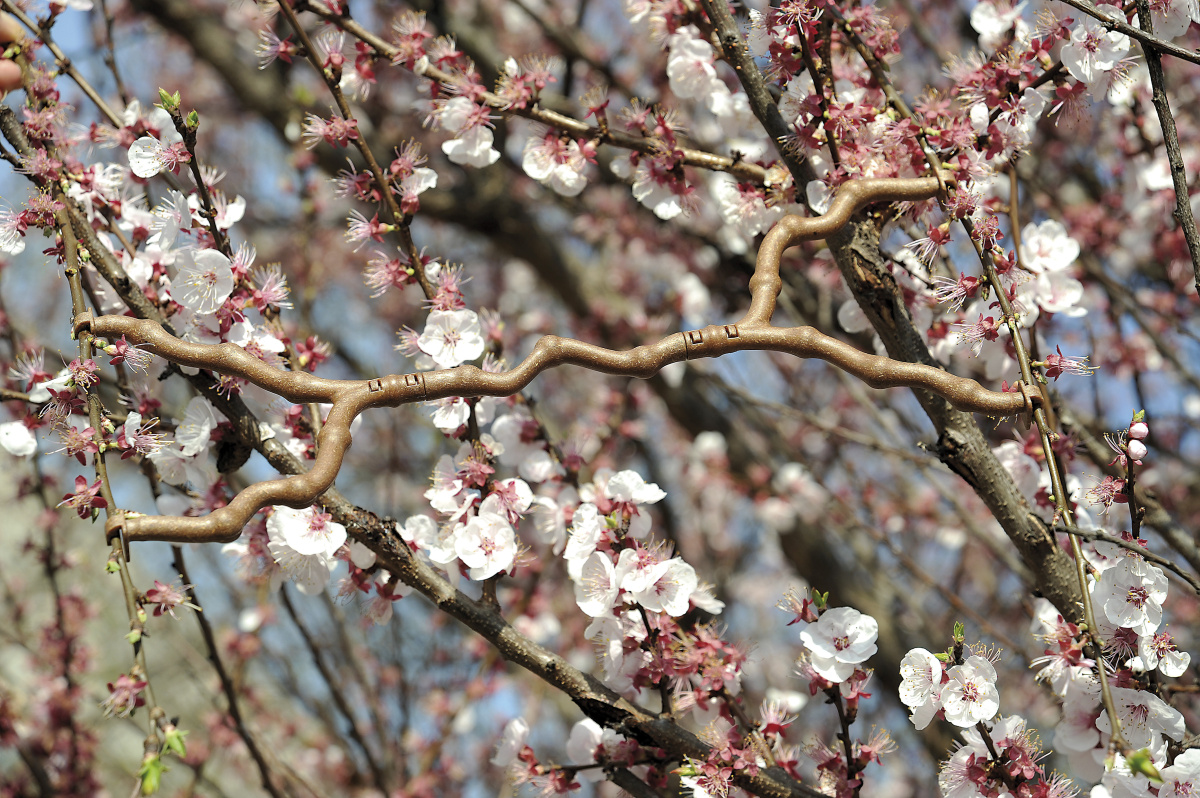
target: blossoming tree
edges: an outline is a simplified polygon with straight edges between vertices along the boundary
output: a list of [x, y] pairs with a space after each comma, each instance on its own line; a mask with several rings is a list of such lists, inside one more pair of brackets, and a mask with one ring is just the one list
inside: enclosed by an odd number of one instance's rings
[[0, 315], [6, 520], [0, 694], [0, 795], [451, 795], [508, 794], [850, 796], [892, 794], [1039, 798], [1193, 796], [1200, 785], [1196, 680], [1189, 665], [1200, 584], [1197, 448], [1200, 249], [1189, 190], [1200, 162], [1198, 4], [1181, 0], [1023, 2], [626, 0], [620, 3], [347, 0], [1, 0]]

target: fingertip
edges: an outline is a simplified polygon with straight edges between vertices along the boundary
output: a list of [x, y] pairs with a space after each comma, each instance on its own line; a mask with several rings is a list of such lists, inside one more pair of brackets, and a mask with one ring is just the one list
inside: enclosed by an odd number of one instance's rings
[[21, 26], [17, 19], [6, 13], [0, 12], [0, 43], [4, 43], [18, 41], [23, 38], [23, 31]]
[[18, 89], [22, 86], [22, 77], [20, 68], [16, 63], [6, 60], [0, 60], [0, 93], [6, 93]]

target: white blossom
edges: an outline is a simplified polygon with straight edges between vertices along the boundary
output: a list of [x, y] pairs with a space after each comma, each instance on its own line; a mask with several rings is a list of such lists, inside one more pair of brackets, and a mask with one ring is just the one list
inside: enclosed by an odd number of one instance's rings
[[1139, 636], [1139, 654], [1131, 666], [1145, 670], [1152, 670], [1156, 668], [1164, 675], [1171, 678], [1177, 678], [1183, 675], [1190, 662], [1190, 653], [1179, 651], [1171, 635], [1164, 631], [1157, 631]]
[[461, 397], [448, 397], [432, 403], [433, 410], [432, 419], [434, 426], [443, 431], [449, 433], [454, 432], [467, 423], [470, 415], [470, 404]]
[[273, 539], [279, 539], [300, 555], [314, 555], [319, 554], [331, 558], [346, 541], [348, 535], [344, 526], [331, 520], [330, 516], [312, 507], [299, 510], [284, 506], [275, 506], [271, 515], [267, 522], [268, 531]]
[[1151, 633], [1160, 625], [1162, 617], [1162, 604], [1167, 592], [1167, 579], [1161, 570], [1152, 564], [1139, 559], [1124, 558], [1120, 564], [1103, 572], [1092, 590], [1093, 602], [1100, 604], [1107, 619], [1121, 628], [1132, 628], [1140, 634]]
[[656, 503], [665, 497], [666, 493], [656, 483], [647, 483], [636, 471], [626, 470], [613, 475], [606, 484], [607, 493], [610, 498], [617, 502], [639, 505]]
[[1015, 26], [1014, 38], [1020, 41], [1028, 40], [1029, 27], [1022, 18], [1025, 2], [1009, 7], [1004, 7], [1006, 3], [998, 3], [985, 0], [976, 4], [970, 15], [970, 25], [979, 35], [979, 44], [985, 51], [994, 52]]
[[489, 496], [482, 504], [477, 515], [456, 532], [455, 551], [464, 564], [468, 565], [470, 578], [477, 580], [483, 580], [508, 569], [514, 562], [517, 550], [515, 532], [502, 512], [494, 496]]
[[452, 311], [436, 310], [429, 314], [425, 330], [418, 339], [417, 344], [421, 351], [429, 355], [440, 368], [452, 368], [465, 362], [477, 359], [482, 355], [485, 347], [478, 316], [474, 311], [465, 309]]
[[678, 617], [687, 612], [692, 594], [697, 587], [698, 581], [694, 568], [680, 558], [676, 557], [657, 564], [650, 572], [649, 584], [643, 589], [629, 594], [632, 599], [646, 609], [655, 612], [663, 612], [672, 617]]
[[[1110, 690], [1120, 724], [1122, 734], [1129, 746], [1134, 749], [1149, 748], [1156, 751], [1162, 745], [1164, 736], [1180, 742], [1186, 730], [1184, 719], [1181, 713], [1150, 692], [1112, 686]], [[1102, 732], [1111, 733], [1111, 724], [1106, 711], [1096, 721], [1096, 727]]]
[[[680, 215], [685, 210], [683, 200], [666, 181], [656, 176], [646, 161], [641, 160], [632, 174], [633, 181], [632, 188], [633, 197], [646, 207], [651, 209], [660, 220], [668, 221]], [[621, 158], [613, 159], [614, 171], [617, 163], [628, 162]]]
[[196, 455], [206, 449], [210, 443], [210, 436], [218, 423], [217, 413], [204, 397], [197, 396], [191, 399], [185, 409], [184, 418], [176, 428], [175, 437], [183, 455], [188, 456]]
[[582, 574], [583, 565], [595, 550], [602, 533], [606, 528], [606, 523], [594, 504], [584, 502], [575, 510], [572, 526], [563, 555], [568, 563], [568, 573], [573, 580], [578, 581]]
[[139, 178], [148, 179], [158, 174], [169, 166], [171, 161], [168, 157], [169, 148], [152, 136], [143, 136], [130, 145], [128, 152], [128, 157], [131, 171]]
[[[238, 194], [233, 201], [228, 201], [223, 192], [214, 188], [210, 193], [215, 213], [215, 219], [218, 229], [227, 230], [243, 218], [246, 208], [246, 200]], [[187, 199], [193, 219], [197, 224], [206, 225], [206, 218], [202, 209], [202, 202], [197, 194], [190, 194]]]
[[736, 180], [723, 176], [717, 178], [713, 193], [717, 200], [724, 222], [733, 227], [743, 236], [752, 237], [770, 228], [785, 213], [781, 207], [767, 207], [763, 198], [757, 191], [744, 189]]
[[579, 499], [575, 488], [568, 485], [563, 488], [556, 497], [540, 496], [535, 498], [532, 505], [534, 528], [541, 542], [550, 547], [555, 555], [561, 554], [567, 538], [566, 511], [578, 505]]
[[25, 250], [25, 242], [20, 227], [20, 214], [14, 212], [9, 206], [0, 204], [0, 252], [10, 255], [17, 255]]
[[605, 552], [593, 551], [587, 558], [581, 568], [579, 578], [574, 581], [574, 588], [577, 605], [587, 616], [596, 617], [609, 613], [616, 604], [619, 591], [619, 587], [611, 557]]
[[[566, 744], [567, 757], [572, 764], [588, 764], [598, 762], [603, 758], [608, 760], [615, 747], [626, 738], [611, 729], [601, 727], [597, 722], [589, 718], [585, 718], [573, 726]], [[606, 779], [604, 771], [596, 768], [578, 771], [577, 777], [590, 782], [597, 782]]]
[[458, 560], [455, 530], [462, 525], [451, 523], [440, 525], [433, 519], [423, 515], [409, 517], [400, 531], [401, 536], [405, 541], [413, 543], [429, 557], [430, 561], [438, 565], [446, 566]]
[[1074, 263], [1080, 254], [1080, 244], [1068, 234], [1065, 227], [1058, 220], [1050, 219], [1037, 224], [1026, 224], [1021, 233], [1021, 252], [1022, 264], [1031, 271], [1037, 273], [1062, 271]]
[[999, 698], [996, 684], [997, 674], [992, 664], [982, 657], [972, 655], [961, 665], [952, 666], [947, 672], [950, 680], [942, 687], [941, 700], [946, 720], [960, 727], [970, 727], [982, 720], [990, 720], [999, 709]]
[[564, 142], [555, 133], [540, 137], [533, 137], [527, 140], [523, 151], [522, 168], [533, 179], [551, 188], [558, 194], [569, 197], [578, 195], [586, 185], [587, 181], [583, 173], [587, 164], [587, 160], [577, 141], [572, 140]]
[[[1107, 75], [1131, 48], [1131, 42], [1125, 34], [1114, 31], [1109, 32], [1100, 21], [1089, 15], [1083, 15], [1072, 32], [1069, 42], [1063, 46], [1060, 57], [1071, 76], [1094, 89], [1107, 84]], [[1096, 12], [1111, 19], [1125, 21], [1124, 11], [1108, 3], [1095, 6]]]
[[499, 159], [500, 153], [493, 147], [494, 135], [490, 128], [480, 125], [471, 128], [459, 134], [456, 138], [443, 142], [442, 149], [452, 163], [480, 168], [491, 165]]
[[528, 724], [524, 719], [519, 717], [509, 722], [505, 728], [495, 753], [491, 760], [491, 764], [501, 767], [507, 767], [517, 761], [517, 756], [525, 746], [530, 730]]
[[565, 472], [549, 453], [543, 440], [536, 436], [536, 423], [524, 408], [519, 407], [495, 419], [491, 428], [491, 434], [502, 450], [498, 453], [501, 464], [516, 467], [521, 477], [533, 483], [541, 483]]
[[915, 648], [906, 654], [901, 663], [900, 671], [902, 678], [902, 683], [899, 688], [899, 696], [902, 702], [911, 709], [921, 707], [930, 703], [939, 703], [943, 669], [941, 661], [932, 653], [922, 648]]
[[[1189, 29], [1191, 22], [1200, 22], [1200, 4], [1195, 0], [1164, 0], [1150, 4], [1151, 18], [1155, 35], [1163, 39], [1170, 40], [1183, 35]], [[1137, 26], [1141, 27], [1140, 16], [1133, 21]]]
[[1200, 789], [1200, 749], [1190, 748], [1178, 755], [1172, 765], [1159, 769], [1163, 782], [1159, 787], [1158, 798], [1193, 798]]
[[187, 249], [177, 254], [176, 263], [177, 274], [172, 282], [171, 297], [181, 305], [197, 314], [210, 314], [216, 312], [231, 295], [234, 285], [232, 264], [224, 254], [216, 250], [208, 249], [201, 250]]
[[295, 582], [298, 590], [307, 595], [318, 594], [328, 583], [330, 575], [339, 561], [334, 557], [325, 553], [303, 554], [292, 548], [279, 525], [272, 526], [268, 520], [268, 549], [279, 568], [272, 575], [272, 590], [278, 589], [283, 579]]
[[666, 71], [672, 91], [681, 99], [695, 98], [703, 100], [719, 88], [727, 91], [726, 85], [716, 76], [713, 47], [700, 38], [699, 30], [693, 25], [679, 27], [668, 39], [669, 54]]
[[824, 611], [816, 623], [805, 624], [800, 633], [801, 640], [812, 653], [812, 664], [815, 671], [828, 681], [840, 683], [851, 677], [858, 665], [864, 662], [877, 651], [878, 623], [874, 618], [849, 607], [839, 607]]
[[25, 457], [34, 454], [37, 449], [37, 438], [23, 421], [13, 421], [0, 424], [0, 444], [9, 454], [19, 457]]

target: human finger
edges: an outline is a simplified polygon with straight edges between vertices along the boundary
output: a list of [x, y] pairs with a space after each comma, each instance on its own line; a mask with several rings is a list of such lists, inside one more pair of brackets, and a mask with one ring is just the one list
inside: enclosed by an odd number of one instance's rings
[[[9, 92], [18, 88], [22, 85], [21, 72], [19, 66], [11, 60], [0, 60], [0, 94]], [[0, 12], [0, 44], [21, 40], [23, 34], [21, 26], [15, 18], [7, 14]]]

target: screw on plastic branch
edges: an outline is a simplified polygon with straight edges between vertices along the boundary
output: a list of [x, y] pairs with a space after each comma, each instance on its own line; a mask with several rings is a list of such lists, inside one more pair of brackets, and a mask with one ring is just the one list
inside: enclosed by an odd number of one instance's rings
[[272, 367], [231, 342], [214, 345], [185, 342], [169, 334], [156, 322], [123, 316], [81, 314], [74, 319], [75, 332], [111, 339], [122, 337], [175, 364], [239, 377], [295, 403], [326, 403], [333, 406], [317, 437], [317, 457], [308, 473], [256, 483], [242, 490], [228, 505], [199, 518], [115, 514], [105, 526], [109, 539], [121, 534], [126, 541], [228, 542], [237, 538], [254, 513], [268, 505], [308, 508], [333, 484], [351, 441], [350, 423], [365, 410], [454, 397], [511, 396], [526, 387], [541, 371], [568, 363], [608, 374], [648, 378], [673, 362], [749, 350], [767, 350], [823, 359], [877, 388], [902, 386], [923, 389], [942, 397], [958, 409], [998, 416], [1029, 414], [1042, 403], [1041, 393], [1020, 382], [1016, 392], [993, 392], [971, 379], [954, 376], [938, 368], [866, 354], [811, 327], [779, 328], [770, 324], [782, 283], [779, 274], [782, 252], [796, 243], [824, 238], [840, 230], [858, 210], [877, 202], [920, 201], [938, 195], [939, 181], [934, 177], [905, 179], [862, 179], [843, 184], [826, 214], [818, 217], [786, 216], [764, 238], [750, 283], [751, 307], [739, 322], [672, 334], [655, 343], [620, 352], [572, 339], [545, 335], [519, 365], [504, 373], [486, 373], [474, 366], [359, 380], [333, 380]]

